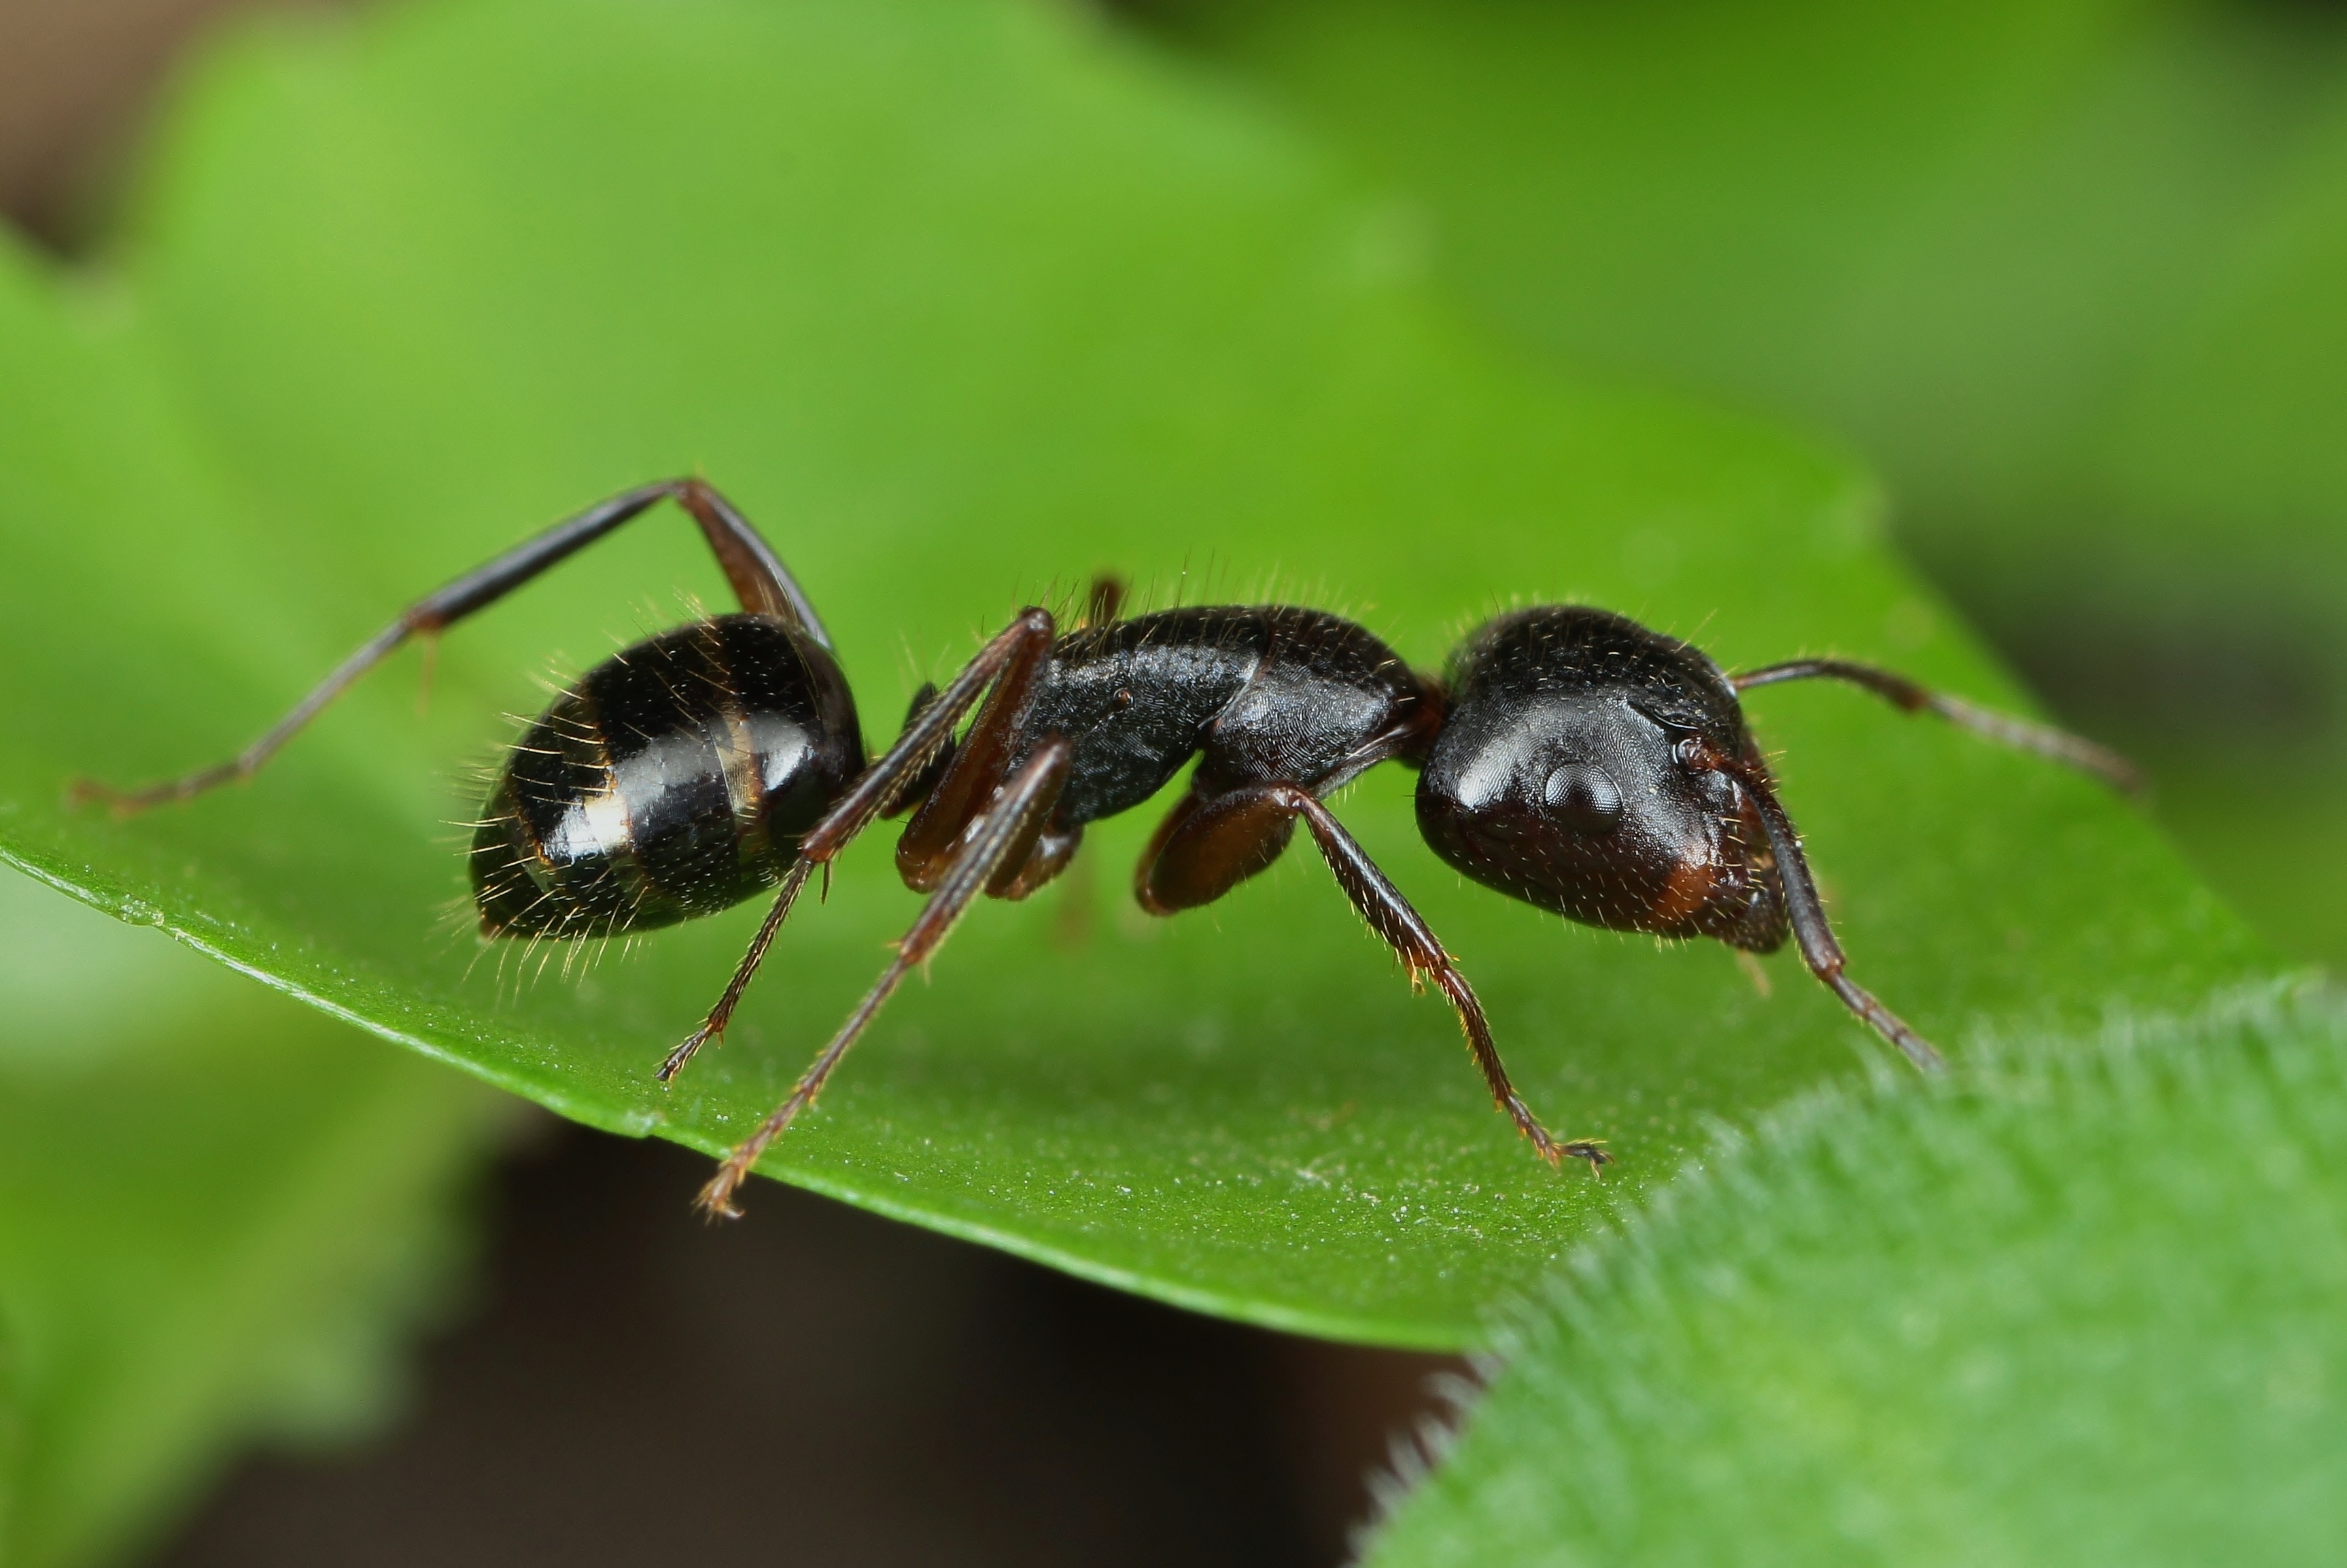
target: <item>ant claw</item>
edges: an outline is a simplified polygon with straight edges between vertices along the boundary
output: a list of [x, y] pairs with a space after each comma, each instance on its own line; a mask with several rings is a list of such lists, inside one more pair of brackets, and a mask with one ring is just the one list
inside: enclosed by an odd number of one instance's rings
[[699, 1191], [692, 1205], [710, 1222], [742, 1218], [743, 1211], [732, 1202], [733, 1194], [745, 1173], [734, 1169], [729, 1163]]
[[703, 1027], [673, 1049], [656, 1071], [657, 1081], [668, 1085], [704, 1044], [722, 1043], [723, 1032]]

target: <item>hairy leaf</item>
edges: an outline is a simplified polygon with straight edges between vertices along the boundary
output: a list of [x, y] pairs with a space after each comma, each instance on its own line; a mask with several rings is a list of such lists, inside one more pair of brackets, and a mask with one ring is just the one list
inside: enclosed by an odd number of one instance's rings
[[1512, 1358], [1445, 1467], [1401, 1511], [1368, 1560], [1378, 1568], [1501, 1562], [1534, 1566], [1640, 1563], [2320, 1562], [2347, 1527], [2347, 1337], [2335, 1305], [2347, 1276], [2347, 1029], [2332, 1009], [2244, 995], [2189, 1021], [2118, 1025], [2090, 1044], [2038, 1041], [2004, 1052], [1976, 1081], [1952, 1093], [1834, 1092], [1772, 1118], [1619, 1237], [1587, 1250], [1519, 1323]]

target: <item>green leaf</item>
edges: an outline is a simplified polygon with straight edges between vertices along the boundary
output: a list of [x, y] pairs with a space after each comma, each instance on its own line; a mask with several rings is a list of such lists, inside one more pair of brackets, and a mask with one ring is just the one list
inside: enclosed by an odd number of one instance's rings
[[[1834, 649], [2007, 704], [2016, 695], [1876, 542], [1874, 495], [1842, 462], [1750, 422], [1532, 374], [1455, 328], [1417, 274], [1409, 230], [1236, 103], [1063, 10], [1014, 4], [481, 3], [270, 32], [218, 58], [176, 118], [124, 271], [98, 286], [22, 277], [0, 298], [0, 659], [45, 677], [5, 692], [0, 825], [9, 855], [295, 992], [585, 1122], [722, 1149], [779, 1098], [917, 910], [876, 841], [849, 854], [828, 904], [794, 917], [723, 1050], [662, 1093], [650, 1069], [710, 1002], [758, 918], [755, 908], [651, 937], [623, 957], [481, 950], [466, 933], [455, 831], [550, 651], [572, 671], [718, 580], [675, 521], [647, 523], [446, 639], [428, 718], [417, 718], [410, 659], [353, 694], [251, 786], [123, 825], [59, 808], [68, 774], [154, 777], [241, 745], [402, 602], [570, 508], [646, 477], [702, 469], [758, 518], [823, 606], [875, 735], [1025, 600], [1069, 595], [1097, 568], [1131, 573], [1147, 603], [1279, 594], [1348, 610], [1430, 665], [1467, 624], [1509, 600], [1587, 598], [1701, 641], [1730, 666]], [[973, 916], [765, 1164], [785, 1179], [1186, 1305], [1338, 1336], [1435, 1347], [1473, 1341], [1489, 1302], [1537, 1278], [1572, 1239], [1676, 1171], [1710, 1118], [1747, 1116], [1877, 1050], [1788, 956], [1764, 999], [1716, 944], [1665, 948], [1573, 927], [1458, 882], [1415, 837], [1408, 774], [1382, 769], [1339, 809], [1463, 959], [1528, 1098], [1562, 1132], [1611, 1140], [1618, 1180], [1547, 1172], [1492, 1112], [1439, 1000], [1416, 999], [1305, 856], [1204, 913], [1151, 923], [1118, 893], [1154, 813], [1101, 825], [1075, 885]], [[2171, 1007], [2270, 963], [2130, 810], [2087, 784], [1828, 689], [1755, 699], [1860, 976], [1952, 1049], [1987, 1029], [2091, 1020], [2116, 1003]]]
[[1368, 1559], [1377, 1568], [1748, 1562], [1861, 1563], [2321, 1562], [2347, 1529], [2347, 1324], [2335, 1310], [2347, 1272], [2347, 1020], [2327, 1006], [2278, 1004], [2270, 996], [2232, 998], [2188, 1023], [2123, 1023], [2091, 1043], [2037, 1041], [1950, 1091], [1819, 1095], [1725, 1148], [1624, 1235], [1586, 1249], [1518, 1325], [1512, 1358], [1444, 1467], [1403, 1507]]
[[323, 1439], [371, 1424], [397, 1391], [396, 1337], [442, 1297], [464, 1237], [450, 1211], [507, 1102], [238, 979], [153, 934], [132, 932], [11, 873], [0, 873], [0, 988], [10, 1015], [0, 1039], [0, 1337], [7, 1350], [0, 1402], [0, 1557], [26, 1566], [112, 1558], [138, 1543], [237, 1446], [259, 1437]]

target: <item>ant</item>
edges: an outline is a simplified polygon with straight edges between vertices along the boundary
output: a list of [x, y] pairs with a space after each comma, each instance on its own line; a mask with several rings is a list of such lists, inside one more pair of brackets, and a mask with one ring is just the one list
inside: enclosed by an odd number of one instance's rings
[[73, 794], [128, 814], [250, 776], [347, 686], [412, 637], [435, 635], [667, 499], [695, 520], [743, 609], [661, 632], [608, 658], [559, 694], [504, 759], [468, 856], [483, 935], [588, 939], [709, 916], [771, 888], [774, 901], [715, 1006], [657, 1070], [665, 1083], [723, 1031], [805, 885], [877, 817], [912, 812], [897, 847], [902, 880], [929, 897], [879, 978], [778, 1107], [725, 1158], [696, 1201], [711, 1215], [735, 1215], [734, 1193], [764, 1152], [808, 1104], [910, 968], [928, 958], [979, 895], [1023, 899], [1067, 867], [1089, 823], [1142, 805], [1196, 756], [1190, 784], [1148, 842], [1133, 885], [1142, 908], [1159, 917], [1212, 903], [1279, 858], [1301, 821], [1354, 907], [1419, 983], [1430, 979], [1453, 1006], [1493, 1100], [1548, 1163], [1610, 1162], [1598, 1140], [1553, 1138], [1512, 1088], [1476, 994], [1433, 932], [1324, 803], [1346, 784], [1389, 759], [1418, 768], [1417, 821], [1436, 854], [1472, 880], [1580, 923], [1669, 938], [1713, 938], [1746, 954], [1770, 953], [1791, 936], [1816, 977], [1922, 1071], [1942, 1065], [1932, 1046], [1848, 976], [1799, 841], [1741, 709], [1742, 692], [1794, 680], [1834, 680], [2134, 789], [2140, 780], [2126, 760], [2090, 742], [1838, 659], [1795, 660], [1729, 677], [1699, 650], [1595, 607], [1542, 606], [1500, 614], [1470, 634], [1440, 679], [1416, 672], [1367, 629], [1326, 611], [1280, 605], [1174, 608], [1120, 619], [1121, 587], [1103, 580], [1077, 628], [1061, 633], [1049, 610], [1025, 608], [943, 689], [922, 687], [896, 743], [867, 765], [853, 695], [813, 604], [764, 539], [717, 490], [695, 477], [639, 487], [578, 514], [423, 599], [347, 658], [275, 726], [230, 762], [132, 792], [79, 782]]

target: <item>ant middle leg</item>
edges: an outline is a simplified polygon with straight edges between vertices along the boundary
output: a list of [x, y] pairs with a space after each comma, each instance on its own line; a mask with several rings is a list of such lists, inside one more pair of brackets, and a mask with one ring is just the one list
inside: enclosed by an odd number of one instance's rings
[[694, 478], [657, 482], [613, 497], [552, 527], [411, 605], [333, 669], [277, 723], [233, 758], [156, 784], [124, 790], [87, 779], [74, 781], [67, 793], [74, 804], [106, 804], [121, 817], [160, 804], [189, 800], [220, 785], [250, 777], [353, 683], [415, 636], [431, 637], [474, 614], [664, 500], [673, 498], [692, 517], [745, 610], [774, 617], [799, 628], [827, 649], [829, 641], [811, 602], [765, 541], [731, 503], [706, 482]]
[[[974, 743], [1008, 729], [1053, 641], [1054, 626], [1050, 612], [1030, 608], [983, 647], [945, 691], [917, 697], [900, 737], [805, 834], [773, 906], [716, 1005], [695, 1030], [669, 1052], [655, 1074], [661, 1083], [671, 1081], [702, 1047], [721, 1040], [740, 999], [754, 976], [812, 871], [827, 867], [856, 836], [909, 792], [927, 787], [930, 802], [964, 769]], [[970, 743], [954, 747], [954, 728], [979, 698], [991, 690], [992, 696], [971, 730]], [[930, 788], [933, 766], [943, 753], [952, 755], [942, 782]], [[999, 768], [1006, 739], [997, 739], [980, 759]], [[999, 774], [983, 781], [989, 789]]]
[[732, 1197], [763, 1153], [816, 1098], [829, 1076], [912, 968], [926, 963], [971, 904], [1003, 871], [1029, 853], [1065, 784], [1073, 749], [1066, 740], [1055, 737], [1040, 746], [1006, 784], [970, 833], [882, 974], [778, 1107], [728, 1155], [697, 1197], [697, 1206], [713, 1216], [736, 1217]]
[[2133, 762], [2111, 749], [2060, 729], [1983, 706], [1953, 695], [1934, 692], [1895, 673], [1872, 666], [1834, 659], [1808, 659], [1773, 664], [1729, 678], [1738, 694], [1759, 687], [1806, 679], [1837, 680], [1870, 691], [1907, 712], [1931, 712], [1952, 724], [2008, 746], [2092, 774], [2125, 794], [2140, 794], [2146, 787], [2144, 776]]
[[1495, 1103], [1552, 1166], [1568, 1156], [1587, 1162], [1594, 1174], [1611, 1160], [1599, 1140], [1558, 1140], [1549, 1133], [1512, 1085], [1479, 998], [1435, 934], [1393, 883], [1312, 792], [1288, 784], [1244, 787], [1209, 799], [1189, 794], [1171, 813], [1147, 850], [1136, 877], [1136, 894], [1144, 909], [1162, 916], [1208, 903], [1274, 862], [1288, 843], [1300, 817], [1356, 911], [1404, 963], [1414, 987], [1430, 978], [1451, 1004]]

